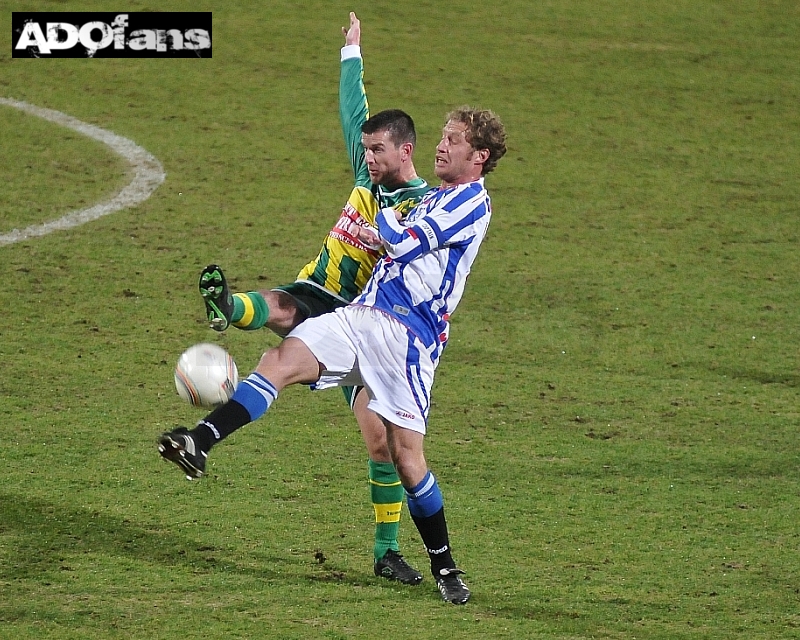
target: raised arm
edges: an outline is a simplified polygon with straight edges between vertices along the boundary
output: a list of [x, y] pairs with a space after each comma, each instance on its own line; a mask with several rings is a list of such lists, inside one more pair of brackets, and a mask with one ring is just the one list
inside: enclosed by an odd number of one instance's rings
[[341, 51], [341, 68], [339, 92], [339, 113], [346, 147], [354, 174], [356, 185], [368, 186], [371, 184], [361, 141], [361, 126], [369, 118], [369, 106], [363, 82], [363, 62], [360, 45], [360, 22], [354, 13], [350, 12], [350, 28], [343, 27], [342, 31], [345, 38], [345, 45]]

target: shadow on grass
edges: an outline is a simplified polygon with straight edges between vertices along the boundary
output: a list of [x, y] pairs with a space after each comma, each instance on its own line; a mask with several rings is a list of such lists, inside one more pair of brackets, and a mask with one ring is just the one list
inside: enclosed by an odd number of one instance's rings
[[765, 385], [772, 384], [784, 385], [790, 387], [796, 387], [800, 386], [800, 376], [795, 373], [771, 373], [766, 371], [741, 369], [723, 368], [716, 368], [714, 373], [720, 373], [734, 379], [742, 379], [754, 381]]
[[34, 578], [41, 574], [65, 569], [71, 558], [81, 554], [100, 554], [189, 570], [194, 573], [203, 572], [229, 572], [264, 579], [273, 579], [277, 574], [262, 565], [274, 565], [286, 559], [268, 558], [256, 568], [246, 566], [226, 556], [225, 549], [182, 536], [170, 528], [154, 524], [135, 524], [127, 519], [110, 516], [88, 509], [71, 509], [60, 504], [7, 493], [0, 493], [0, 536], [12, 534], [18, 547], [9, 554], [12, 561], [0, 567], [0, 579]]
[[[34, 579], [50, 573], [69, 569], [69, 563], [82, 554], [99, 554], [185, 570], [194, 573], [228, 573], [247, 576], [263, 580], [297, 580], [296, 562], [284, 557], [248, 551], [247, 563], [230, 557], [230, 551], [203, 540], [196, 540], [176, 532], [172, 527], [151, 523], [134, 523], [128, 519], [105, 515], [96, 510], [65, 507], [58, 503], [32, 499], [26, 496], [0, 492], [0, 540], [13, 538], [16, 549], [9, 549], [10, 562], [0, 565], [0, 580]], [[340, 583], [352, 586], [363, 586], [374, 581], [378, 584], [385, 583], [368, 572], [351, 575], [326, 562], [318, 561], [301, 570], [302, 578], [310, 583]]]

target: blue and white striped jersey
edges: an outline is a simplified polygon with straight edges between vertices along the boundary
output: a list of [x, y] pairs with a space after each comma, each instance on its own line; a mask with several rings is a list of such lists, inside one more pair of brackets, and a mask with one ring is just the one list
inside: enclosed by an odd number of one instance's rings
[[482, 178], [474, 182], [429, 191], [401, 223], [391, 208], [382, 209], [377, 216], [378, 229], [387, 253], [376, 265], [369, 281], [354, 303], [377, 308], [393, 316], [409, 328], [433, 353], [434, 363], [438, 359], [449, 335], [449, 319], [461, 299], [469, 272], [487, 231], [491, 216], [491, 203]]

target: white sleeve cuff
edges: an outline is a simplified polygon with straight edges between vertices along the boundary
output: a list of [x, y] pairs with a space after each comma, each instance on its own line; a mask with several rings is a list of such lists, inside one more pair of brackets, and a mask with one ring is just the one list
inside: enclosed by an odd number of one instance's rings
[[352, 45], [347, 45], [341, 48], [341, 60], [343, 61], [347, 59], [356, 58], [361, 58], [361, 52], [360, 45]]

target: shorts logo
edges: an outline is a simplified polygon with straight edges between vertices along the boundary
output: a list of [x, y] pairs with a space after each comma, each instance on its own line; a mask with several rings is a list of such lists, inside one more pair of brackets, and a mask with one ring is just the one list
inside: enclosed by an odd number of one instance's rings
[[399, 417], [410, 420], [416, 420], [416, 416], [412, 413], [402, 410], [398, 410], [394, 413]]
[[176, 58], [193, 57], [212, 58], [211, 32], [212, 12], [115, 13], [95, 12], [12, 12], [12, 57], [51, 57]]

